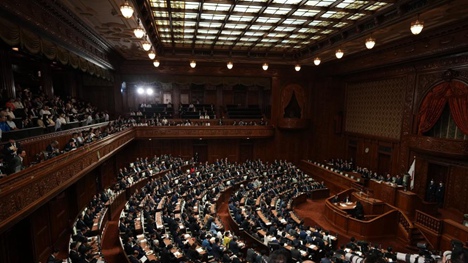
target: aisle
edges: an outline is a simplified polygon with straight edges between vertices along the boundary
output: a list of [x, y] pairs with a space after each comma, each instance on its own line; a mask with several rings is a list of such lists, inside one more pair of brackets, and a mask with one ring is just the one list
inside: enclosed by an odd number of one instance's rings
[[105, 232], [102, 238], [102, 242], [101, 246], [103, 256], [107, 263], [121, 263], [128, 262], [124, 255], [123, 250], [119, 238], [118, 221], [109, 221]]

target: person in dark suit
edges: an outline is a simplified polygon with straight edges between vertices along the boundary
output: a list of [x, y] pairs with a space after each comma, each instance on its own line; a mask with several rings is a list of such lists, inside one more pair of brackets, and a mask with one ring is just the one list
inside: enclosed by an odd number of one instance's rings
[[82, 261], [82, 257], [78, 251], [77, 248], [80, 244], [79, 242], [73, 242], [70, 244], [70, 248], [69, 257], [71, 261], [71, 263], [80, 263]]
[[21, 149], [19, 149], [18, 152], [19, 154], [13, 156], [9, 163], [10, 173], [15, 173], [20, 171], [24, 169], [25, 168], [23, 162], [23, 161], [26, 156], [26, 151]]
[[294, 262], [302, 262], [302, 257], [300, 252], [297, 248], [297, 246], [295, 246], [291, 249], [290, 253], [291, 251], [291, 257]]
[[59, 251], [58, 249], [54, 249], [52, 253], [49, 257], [47, 261], [47, 263], [61, 263], [62, 261], [62, 259], [59, 259], [58, 256]]
[[139, 252], [136, 250], [135, 250], [132, 255], [129, 256], [129, 259], [131, 263], [141, 263], [141, 262], [138, 258]]
[[237, 237], [233, 237], [233, 238], [229, 243], [229, 249], [232, 253], [237, 254], [240, 252], [240, 249], [237, 242]]
[[219, 242], [219, 238], [215, 238], [215, 242], [212, 245], [212, 255], [217, 259], [222, 259], [223, 257], [224, 251], [222, 247], [220, 246]]

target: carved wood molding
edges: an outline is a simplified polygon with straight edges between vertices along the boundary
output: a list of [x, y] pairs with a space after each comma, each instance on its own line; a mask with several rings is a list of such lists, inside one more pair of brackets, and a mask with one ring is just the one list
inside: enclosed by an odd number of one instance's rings
[[37, 208], [44, 204], [56, 195], [74, 183], [87, 173], [99, 165], [133, 140], [134, 136], [133, 128], [110, 136], [100, 141], [54, 158], [27, 169], [20, 173], [16, 174], [9, 180], [2, 181], [0, 185], [0, 233], [26, 216]]
[[310, 119], [304, 119], [282, 118], [278, 118], [278, 127], [281, 129], [297, 130], [302, 129], [307, 129], [310, 123]]
[[[424, 60], [422, 59], [438, 56], [454, 54], [464, 50], [468, 45], [468, 24], [464, 23], [457, 27], [444, 28], [422, 38], [417, 39], [416, 41], [412, 38], [408, 38], [408, 41], [402, 42], [379, 49], [372, 54], [364, 53], [354, 56], [352, 60], [338, 62], [327, 65], [327, 70], [333, 71], [337, 74], [350, 74], [366, 70], [377, 69], [381, 67], [385, 67], [392, 64], [400, 64]], [[430, 63], [424, 62], [415, 64], [417, 68], [424, 67], [425, 69], [443, 67], [445, 63], [452, 63], [448, 61], [453, 61], [459, 64], [466, 63], [467, 56], [457, 56], [441, 62], [435, 60]]]
[[172, 126], [168, 127], [135, 127], [135, 136], [137, 139], [148, 138], [154, 138], [169, 139], [173, 138], [184, 139], [209, 139], [222, 138], [227, 139], [244, 138], [269, 138], [274, 136], [274, 128], [270, 126], [207, 126], [203, 127], [197, 126]]
[[433, 153], [437, 155], [443, 155], [447, 156], [452, 157], [468, 158], [468, 142], [466, 141], [449, 140], [430, 137], [413, 135], [411, 136], [406, 136], [407, 143], [409, 148], [416, 151], [428, 152]]
[[53, 40], [56, 43], [106, 69], [113, 69], [107, 54], [111, 47], [102, 39], [91, 31], [63, 5], [58, 1], [50, 1], [4, 0], [0, 5], [0, 9], [5, 10], [9, 15], [20, 19], [19, 24], [21, 24], [33, 32], [37, 33], [43, 37]]

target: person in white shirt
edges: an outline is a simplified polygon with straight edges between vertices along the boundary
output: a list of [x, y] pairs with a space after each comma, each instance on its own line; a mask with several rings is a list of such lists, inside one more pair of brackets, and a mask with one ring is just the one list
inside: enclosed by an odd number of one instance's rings
[[51, 115], [51, 113], [48, 106], [43, 106], [43, 108], [39, 111], [39, 115], [42, 117], [44, 115]]
[[11, 130], [15, 130], [18, 129], [18, 128], [12, 118], [8, 115], [7, 117], [7, 121], [6, 122], [10, 128]]

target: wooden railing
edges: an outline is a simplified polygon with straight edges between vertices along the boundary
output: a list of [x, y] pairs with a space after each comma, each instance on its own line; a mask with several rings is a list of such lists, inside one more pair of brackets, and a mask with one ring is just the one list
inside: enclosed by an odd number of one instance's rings
[[368, 239], [390, 237], [396, 236], [398, 219], [398, 211], [393, 209], [375, 217], [370, 220], [359, 220], [352, 217], [338, 206], [331, 203], [328, 199], [325, 208], [325, 218], [333, 225], [345, 233], [360, 239]]
[[117, 152], [128, 143], [134, 139], [134, 129], [127, 129], [127, 130], [111, 135], [101, 140], [43, 162], [15, 174], [9, 176], [0, 180], [0, 233], [18, 221], [36, 208], [44, 204], [56, 195], [74, 183], [87, 173], [96, 167]]
[[271, 126], [224, 126], [159, 126], [155, 127], [147, 126], [141, 126], [135, 127], [135, 136], [138, 138], [159, 138], [169, 139], [171, 138], [186, 139], [213, 138], [211, 139], [220, 138], [230, 139], [241, 138], [245, 139], [247, 138], [251, 139], [256, 138], [266, 138], [273, 137], [275, 129]]
[[416, 210], [415, 220], [415, 224], [416, 224], [420, 227], [424, 227], [428, 230], [432, 231], [437, 234], [441, 234], [442, 230], [442, 220], [438, 219], [419, 210]]

